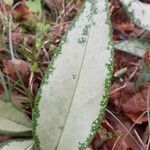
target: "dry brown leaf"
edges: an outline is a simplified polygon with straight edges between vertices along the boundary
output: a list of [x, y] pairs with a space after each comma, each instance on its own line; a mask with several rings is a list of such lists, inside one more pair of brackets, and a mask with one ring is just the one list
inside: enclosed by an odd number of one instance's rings
[[141, 117], [142, 113], [125, 113], [125, 115], [129, 117], [131, 120], [137, 124], [141, 124], [148, 121], [147, 115], [145, 115]]
[[17, 79], [17, 75], [16, 71], [17, 71], [21, 74], [20, 75], [22, 78], [23, 80], [23, 78], [28, 76], [29, 74], [29, 65], [30, 67], [29, 63], [28, 63], [24, 61], [19, 59], [14, 59], [16, 60], [9, 60], [4, 62], [5, 66], [5, 69], [4, 67], [3, 72], [9, 75], [11, 79], [15, 80]]
[[126, 99], [123, 104], [122, 107], [123, 107], [123, 111], [126, 113], [136, 113], [141, 112], [146, 110], [147, 106], [147, 102], [145, 98], [143, 97], [142, 93], [138, 93], [136, 94], [129, 99]]
[[[111, 103], [113, 103], [116, 107], [117, 108], [121, 108], [121, 111], [127, 116], [134, 122], [138, 119], [143, 112], [147, 109], [147, 98], [148, 86], [150, 86], [150, 83], [146, 82], [147, 83], [144, 83], [139, 92], [137, 92], [135, 91], [135, 87], [133, 82], [129, 82], [126, 87], [118, 91], [111, 94]], [[141, 119], [136, 123], [140, 124], [147, 121], [147, 116], [142, 116]], [[120, 88], [121, 85], [117, 84], [119, 83], [114, 83], [111, 90], [113, 91], [115, 89]]]
[[[14, 6], [15, 6], [15, 5], [16, 3], [16, 7], [15, 7], [14, 8], [13, 12], [12, 13], [13, 18], [18, 21], [24, 21], [31, 20], [31, 17], [33, 20], [32, 16], [33, 18], [33, 14], [32, 13], [25, 4], [24, 1], [20, 0], [16, 0], [14, 3]], [[21, 3], [17, 5], [18, 2], [19, 2]]]
[[[111, 132], [113, 137], [111, 138], [113, 139], [107, 139], [105, 142], [101, 143], [102, 138], [97, 134], [93, 141], [91, 145], [93, 149], [94, 150], [125, 150], [129, 149], [136, 150], [140, 149], [140, 145], [142, 148], [142, 146], [139, 141], [137, 137], [135, 136], [133, 131], [130, 132], [135, 139], [135, 140], [134, 140], [129, 133], [126, 138], [127, 131], [131, 128], [132, 124], [130, 120], [121, 114], [117, 115], [115, 115], [126, 128], [126, 129], [113, 117], [109, 114], [106, 115], [107, 122], [109, 122], [109, 123], [113, 129], [112, 131], [105, 122], [102, 125], [105, 130], [109, 133]], [[136, 140], [136, 142], [134, 141]], [[138, 129], [137, 130], [138, 132]]]

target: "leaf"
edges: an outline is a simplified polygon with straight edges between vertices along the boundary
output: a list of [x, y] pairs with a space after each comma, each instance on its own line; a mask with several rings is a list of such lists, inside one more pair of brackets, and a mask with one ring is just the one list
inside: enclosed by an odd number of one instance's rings
[[147, 40], [133, 39], [129, 39], [131, 40], [125, 40], [116, 42], [115, 44], [115, 48], [128, 53], [141, 57], [143, 57], [148, 48], [150, 48], [150, 42]]
[[25, 0], [26, 7], [27, 5], [28, 7], [31, 11], [32, 11], [36, 13], [38, 12], [41, 13], [42, 11], [41, 4], [41, 0]]
[[8, 74], [9, 76], [10, 74], [10, 78], [14, 80], [14, 81], [17, 80], [18, 74], [17, 76], [17, 72], [21, 75], [22, 79], [23, 79], [29, 75], [29, 71], [30, 65], [29, 63], [23, 60], [19, 59], [15, 59], [13, 60], [9, 60], [5, 62], [5, 68], [3, 69], [4, 73]]
[[143, 72], [141, 76], [140, 76], [136, 82], [136, 86], [135, 84], [136, 90], [137, 90], [142, 86], [144, 82], [149, 81], [150, 81], [150, 72], [145, 72], [147, 71]]
[[85, 149], [98, 129], [103, 117], [107, 103], [110, 83], [110, 79], [112, 74], [112, 52], [113, 48], [111, 40], [111, 36], [108, 13], [108, 2], [99, 0], [91, 1], [93, 0], [87, 0], [87, 2], [73, 22], [67, 34], [63, 38], [59, 47], [54, 50], [54, 56], [53, 60], [50, 64], [44, 79], [43, 84], [36, 99], [35, 106], [33, 113], [33, 122], [34, 138], [38, 148], [44, 150], [54, 149], [61, 150], [72, 150], [81, 149]]
[[19, 140], [13, 140], [6, 142], [0, 144], [0, 149], [3, 150], [32, 150], [33, 144], [33, 140], [17, 139]]
[[150, 22], [149, 18], [150, 14], [150, 5], [145, 3], [143, 3], [138, 0], [121, 0], [122, 3], [131, 19], [133, 20], [133, 22], [141, 27], [146, 28], [144, 29], [150, 30]]
[[136, 80], [136, 84], [135, 85], [137, 91], [141, 86], [142, 86], [144, 82], [149, 81], [150, 81], [150, 64], [145, 63], [141, 66], [140, 71], [142, 73], [138, 79]]
[[4, 76], [2, 72], [0, 70], [0, 83], [2, 86], [2, 90], [4, 88], [5, 93], [4, 91], [4, 93], [2, 92], [5, 96], [5, 100], [7, 100], [7, 102], [10, 98], [10, 92], [7, 86], [6, 81], [4, 78]]
[[10, 102], [6, 102], [2, 100], [0, 100], [0, 133], [8, 135], [17, 136], [31, 136], [31, 122], [28, 116], [26, 115], [18, 109]]

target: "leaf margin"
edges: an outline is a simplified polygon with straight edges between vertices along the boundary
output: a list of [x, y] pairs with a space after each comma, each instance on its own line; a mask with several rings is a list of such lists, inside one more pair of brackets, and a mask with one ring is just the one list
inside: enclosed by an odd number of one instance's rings
[[[115, 41], [114, 44], [115, 49], [117, 49], [117, 50], [132, 54], [133, 55], [140, 57], [143, 57], [145, 53], [147, 50], [148, 49], [150, 48], [150, 41], [149, 41], [146, 39], [131, 38], [131, 39], [124, 40], [120, 41]], [[136, 45], [138, 45], [137, 48], [135, 48], [134, 48], [135, 50], [130, 50], [131, 49], [127, 47], [132, 47], [130, 45], [131, 43], [131, 45], [134, 44], [132, 45], [136, 44], [135, 46], [136, 47]], [[124, 48], [124, 47], [123, 45], [129, 45]], [[137, 49], [139, 49], [139, 52], [137, 52], [136, 51], [137, 51]], [[133, 53], [135, 52], [134, 51], [135, 51], [137, 53]], [[140, 48], [143, 47], [143, 49]]]
[[[7, 135], [14, 136], [22, 136], [27, 137], [25, 136], [30, 137], [31, 137], [32, 133], [31, 135], [32, 128], [31, 128], [31, 132], [29, 129], [29, 131], [21, 132], [13, 132], [5, 130], [1, 130], [0, 128], [0, 133]], [[31, 126], [29, 127], [28, 128], [32, 127], [32, 123], [30, 119], [27, 115], [28, 114], [26, 114], [12, 102], [10, 101], [4, 101], [2, 98], [0, 101], [3, 101], [5, 103], [10, 103], [15, 110], [21, 113], [22, 113], [22, 116], [23, 114], [26, 118], [28, 122], [29, 120], [31, 122]], [[23, 124], [22, 126], [24, 126]]]
[[17, 141], [16, 142], [29, 141], [33, 139], [13, 139], [0, 143], [0, 148], [2, 150], [1, 148], [2, 148], [12, 142], [13, 142]]
[[[128, 2], [124, 2], [124, 0], [121, 0], [121, 4], [122, 3], [124, 8], [128, 15], [135, 24], [145, 29], [150, 30], [150, 25], [148, 25], [144, 23], [141, 21], [139, 20], [141, 19], [136, 18], [134, 14], [134, 10], [132, 8], [132, 11], [129, 11], [129, 10], [128, 6], [129, 8], [133, 1], [134, 2], [138, 2], [134, 0], [130, 2], [127, 3], [129, 4], [125, 4]], [[147, 5], [148, 7], [148, 4], [144, 4], [138, 0], [139, 3], [145, 5], [146, 6]]]

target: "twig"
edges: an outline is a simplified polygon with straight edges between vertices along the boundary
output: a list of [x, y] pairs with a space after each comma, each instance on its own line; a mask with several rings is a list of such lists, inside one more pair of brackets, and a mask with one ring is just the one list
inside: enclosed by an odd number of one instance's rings
[[110, 95], [118, 91], [119, 91], [127, 86], [128, 82], [127, 81], [124, 85], [114, 90], [110, 93]]
[[119, 91], [127, 86], [129, 81], [130, 81], [138, 70], [139, 68], [140, 63], [138, 63], [135, 69], [131, 75], [130, 76], [127, 82], [122, 86], [114, 90], [110, 93], [110, 95], [114, 93]]
[[[148, 127], [150, 130], [150, 113], [148, 109], [150, 106], [150, 86], [148, 89], [147, 102], [147, 111], [148, 123]], [[147, 149], [145, 150], [148, 150], [150, 145], [150, 134], [148, 140]]]
[[145, 147], [145, 146], [142, 140], [136, 130], [135, 129], [133, 130], [135, 134], [139, 140], [143, 147]]
[[149, 137], [148, 142], [146, 150], [149, 150], [150, 142], [150, 135]]
[[12, 37], [12, 13], [14, 10], [21, 2], [19, 2], [15, 4], [12, 8], [9, 15], [9, 46], [11, 54], [12, 60], [13, 62], [15, 59], [13, 50]]
[[112, 148], [112, 150], [115, 150], [117, 144], [122, 136], [123, 135], [120, 135], [115, 142]]
[[[134, 137], [129, 131], [122, 123], [112, 112], [107, 109], [105, 110], [116, 119], [119, 123], [126, 131], [127, 133], [128, 131], [128, 133], [137, 144], [140, 148], [142, 148], [141, 145], [140, 146], [138, 142]], [[124, 140], [126, 139], [125, 137]]]

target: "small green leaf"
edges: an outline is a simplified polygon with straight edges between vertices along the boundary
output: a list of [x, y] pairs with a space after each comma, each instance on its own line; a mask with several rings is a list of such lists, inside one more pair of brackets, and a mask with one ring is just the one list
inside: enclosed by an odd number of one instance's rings
[[32, 150], [33, 144], [33, 140], [31, 139], [32, 140], [28, 139], [30, 140], [26, 139], [19, 139], [17, 140], [13, 140], [2, 143], [0, 143], [0, 150]]
[[27, 5], [30, 10], [36, 13], [38, 12], [41, 13], [42, 12], [41, 1], [42, 0], [25, 0], [25, 4]]
[[143, 83], [147, 81], [150, 81], [150, 64], [143, 64], [140, 70], [141, 70], [142, 74], [138, 79], [136, 82], [136, 85], [135, 86], [137, 91], [140, 87], [140, 85], [141, 87]]
[[141, 68], [141, 72], [145, 72], [150, 73], [150, 64], [144, 63], [146, 64], [143, 64]]
[[120, 1], [124, 4], [123, 5], [125, 8], [128, 14], [133, 21], [135, 23], [141, 27], [143, 27], [145, 29], [150, 30], [150, 5], [145, 3], [143, 3], [138, 0], [122, 0]]
[[36, 49], [37, 49], [41, 48], [43, 43], [42, 42], [45, 35], [47, 35], [47, 32], [49, 28], [49, 25], [44, 23], [39, 22], [38, 24], [37, 22], [37, 25], [36, 30], [37, 28], [36, 33], [36, 38], [35, 45]]
[[37, 31], [46, 33], [46, 32], [49, 28], [49, 24], [44, 23], [40, 22], [38, 23], [37, 24]]
[[22, 24], [23, 29], [26, 31], [26, 32], [34, 34], [36, 33], [37, 25], [36, 23], [30, 20], [25, 22]]
[[137, 91], [140, 87], [140, 85], [141, 87], [143, 83], [147, 81], [150, 81], [150, 72], [143, 72], [142, 74], [136, 82], [136, 83], [135, 87], [136, 85], [136, 89]]
[[132, 39], [128, 40], [125, 40], [116, 42], [115, 44], [115, 48], [128, 53], [141, 57], [143, 57], [145, 53], [147, 50], [148, 49], [150, 48], [150, 41], [146, 40]]
[[40, 70], [37, 62], [33, 62], [35, 63], [31, 66], [30, 71], [33, 72], [39, 72]]
[[37, 49], [41, 48], [42, 44], [42, 38], [40, 37], [38, 37], [37, 36], [35, 45], [36, 49]]
[[31, 121], [28, 116], [24, 113], [22, 112], [18, 109], [10, 102], [6, 102], [2, 100], [0, 100], [0, 133], [8, 135], [17, 136], [31, 136]]

